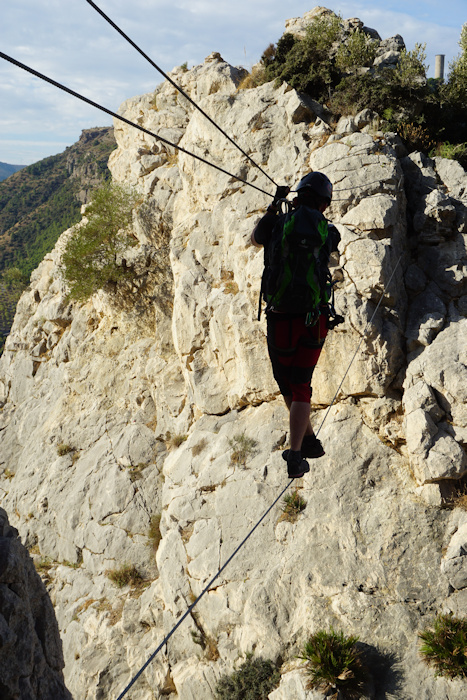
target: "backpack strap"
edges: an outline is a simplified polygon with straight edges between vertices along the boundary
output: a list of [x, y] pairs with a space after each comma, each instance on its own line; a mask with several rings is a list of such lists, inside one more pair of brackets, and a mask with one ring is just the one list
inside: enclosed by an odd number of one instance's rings
[[[293, 203], [286, 199], [280, 199], [275, 206], [275, 210], [278, 216], [277, 217], [278, 219], [280, 214], [290, 213], [293, 209]], [[257, 319], [259, 322], [261, 318], [262, 308], [262, 303], [265, 299], [264, 294], [264, 286], [266, 265], [262, 276], [258, 304], [258, 310]], [[269, 309], [269, 303], [266, 308], [267, 312]], [[272, 236], [273, 231], [271, 231]]]
[[270, 311], [277, 299], [281, 299], [285, 289], [286, 289], [292, 278], [292, 271], [286, 261], [287, 255], [286, 251], [288, 243], [287, 238], [294, 226], [294, 222], [295, 212], [289, 212], [286, 217], [282, 226], [282, 234], [280, 244], [281, 255], [285, 263], [285, 267], [281, 285], [267, 303], [266, 312]]

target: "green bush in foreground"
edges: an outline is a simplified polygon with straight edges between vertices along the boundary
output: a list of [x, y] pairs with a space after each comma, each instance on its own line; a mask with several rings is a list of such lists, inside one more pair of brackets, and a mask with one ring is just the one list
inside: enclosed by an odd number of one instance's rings
[[337, 632], [331, 628], [330, 632], [321, 630], [312, 635], [305, 644], [300, 658], [307, 662], [307, 669], [310, 678], [309, 683], [310, 688], [319, 688], [326, 692], [330, 691], [339, 692], [339, 697], [348, 700], [358, 699], [364, 696], [368, 673], [356, 645], [358, 638], [354, 636], [347, 637], [341, 632]]
[[297, 489], [292, 492], [284, 496], [282, 507], [282, 513], [280, 520], [284, 520], [292, 523], [296, 522], [301, 512], [305, 509], [307, 504], [306, 500], [302, 498]]
[[69, 297], [83, 302], [100, 289], [115, 291], [120, 281], [130, 276], [132, 272], [126, 265], [124, 258], [125, 251], [136, 243], [134, 236], [130, 234], [129, 227], [132, 221], [132, 213], [138, 199], [136, 193], [120, 185], [113, 183], [106, 183], [94, 192], [92, 203], [86, 210], [86, 222], [76, 227], [67, 242], [61, 259], [63, 277], [69, 288]]
[[450, 615], [438, 615], [434, 621], [433, 626], [421, 632], [419, 636], [423, 643], [420, 648], [420, 652], [426, 663], [434, 667], [436, 675], [452, 678], [460, 677], [467, 678], [467, 620], [456, 618]]
[[264, 660], [260, 658], [253, 659], [252, 655], [248, 655], [247, 660], [241, 665], [239, 669], [228, 676], [223, 676], [219, 681], [216, 687], [216, 695], [219, 700], [267, 700], [269, 694], [279, 685], [280, 679], [280, 672], [271, 660]]

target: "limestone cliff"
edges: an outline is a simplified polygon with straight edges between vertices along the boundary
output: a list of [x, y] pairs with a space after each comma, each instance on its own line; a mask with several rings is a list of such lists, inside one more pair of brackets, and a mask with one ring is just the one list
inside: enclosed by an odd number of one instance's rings
[[[145, 197], [133, 223], [138, 242], [127, 259], [145, 273], [145, 282], [124, 303], [99, 292], [86, 305], [68, 304], [58, 265], [65, 235], [36, 270], [19, 306], [0, 366], [2, 505], [34, 557], [49, 561], [48, 584], [63, 642], [66, 683], [75, 700], [116, 697], [288, 481], [280, 451], [287, 438], [287, 417], [267, 362], [264, 322], [255, 321], [263, 255], [249, 244], [250, 230], [269, 202], [265, 195], [121, 123], [114, 124], [118, 147], [109, 160], [114, 179], [135, 186]], [[296, 656], [307, 635], [324, 625], [355, 634], [383, 660], [373, 678], [375, 698], [464, 698], [464, 684], [435, 678], [419, 657], [417, 633], [441, 610], [463, 615], [467, 593], [467, 511], [441, 508], [467, 469], [467, 292], [466, 287], [467, 173], [453, 162], [406, 151], [398, 136], [380, 132], [374, 115], [365, 111], [331, 125], [318, 116], [319, 106], [285, 86], [238, 90], [242, 73], [213, 53], [203, 65], [171, 75], [278, 182], [294, 186], [309, 169], [326, 171], [336, 192], [328, 216], [338, 226], [342, 240], [333, 271], [337, 281], [336, 306], [346, 319], [328, 338], [313, 380], [314, 421], [327, 452], [298, 486], [307, 506], [295, 524], [280, 519], [281, 508], [273, 511], [131, 690], [132, 700], [163, 697], [210, 700], [220, 674], [232, 671], [240, 656], [250, 651], [283, 662], [281, 684], [270, 700], [323, 697], [306, 689], [306, 677]], [[153, 93], [125, 101], [120, 114], [269, 191], [273, 185], [166, 82]], [[106, 573], [133, 565], [146, 581], [118, 589]], [[361, 342], [353, 363], [341, 386], [349, 362]], [[158, 515], [161, 540], [156, 549]]]

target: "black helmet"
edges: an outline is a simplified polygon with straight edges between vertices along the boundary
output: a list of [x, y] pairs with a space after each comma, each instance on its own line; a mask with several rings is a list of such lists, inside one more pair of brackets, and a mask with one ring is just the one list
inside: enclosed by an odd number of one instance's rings
[[305, 189], [309, 189], [324, 199], [328, 200], [329, 204], [331, 202], [333, 189], [332, 184], [326, 175], [320, 172], [311, 172], [304, 176], [300, 181], [296, 189], [296, 193]]

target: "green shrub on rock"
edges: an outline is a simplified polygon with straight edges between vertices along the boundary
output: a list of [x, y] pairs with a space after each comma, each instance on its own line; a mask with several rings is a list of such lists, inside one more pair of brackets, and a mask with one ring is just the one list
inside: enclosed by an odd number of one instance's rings
[[457, 618], [451, 615], [438, 615], [434, 621], [433, 626], [426, 629], [419, 634], [422, 644], [419, 651], [426, 663], [434, 667], [436, 675], [451, 678], [467, 678], [467, 620]]
[[445, 99], [453, 103], [459, 107], [467, 109], [467, 22], [462, 27], [459, 43], [462, 52], [450, 63], [448, 78], [443, 91], [443, 95]]
[[125, 251], [137, 242], [129, 230], [133, 214], [133, 210], [138, 200], [137, 194], [129, 189], [114, 183], [106, 183], [94, 192], [93, 201], [86, 210], [87, 221], [75, 227], [66, 244], [61, 260], [63, 277], [69, 289], [70, 298], [84, 301], [100, 289], [115, 290], [121, 280], [131, 275], [131, 270], [127, 268], [124, 256]]
[[307, 504], [306, 500], [302, 498], [297, 489], [286, 495], [283, 500], [282, 511], [279, 521], [287, 521], [292, 523], [296, 522], [301, 512], [305, 509]]
[[285, 81], [298, 91], [305, 92], [311, 95], [319, 101], [327, 98], [330, 87], [335, 81], [337, 76], [334, 62], [329, 60], [329, 51], [338, 38], [341, 30], [340, 19], [337, 15], [331, 14], [316, 18], [307, 26], [305, 38], [299, 38], [289, 33], [284, 34], [278, 42], [275, 51], [268, 47], [267, 53], [263, 54], [262, 61], [265, 66], [265, 75], [268, 80], [276, 79], [280, 83]]
[[354, 636], [347, 637], [341, 632], [337, 632], [331, 628], [329, 632], [320, 630], [311, 636], [305, 644], [300, 658], [307, 662], [307, 669], [309, 676], [309, 686], [329, 692], [338, 693], [340, 698], [347, 700], [359, 700], [365, 693], [368, 675], [368, 671], [364, 664], [357, 646], [358, 638]]
[[375, 59], [378, 46], [378, 42], [370, 37], [361, 30], [355, 30], [345, 42], [341, 42], [336, 55], [336, 64], [338, 68], [344, 71], [353, 71], [361, 67], [370, 67]]
[[216, 687], [216, 695], [219, 700], [267, 700], [269, 694], [279, 685], [280, 679], [280, 672], [271, 660], [265, 660], [259, 657], [255, 659], [249, 654], [246, 660], [239, 668], [230, 675], [223, 676], [219, 681]]
[[393, 72], [393, 82], [410, 92], [417, 89], [421, 86], [425, 86], [427, 69], [426, 62], [426, 55], [425, 51], [426, 45], [417, 43], [413, 51], [402, 50], [399, 61]]

